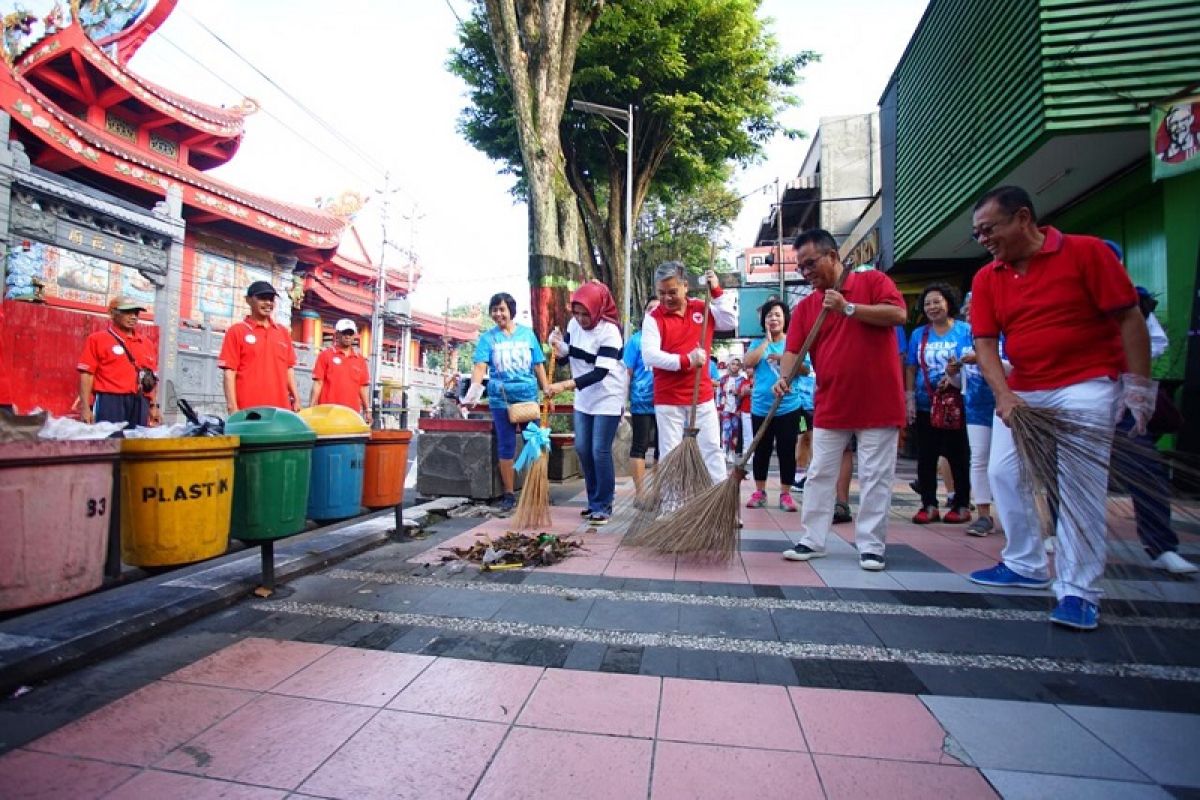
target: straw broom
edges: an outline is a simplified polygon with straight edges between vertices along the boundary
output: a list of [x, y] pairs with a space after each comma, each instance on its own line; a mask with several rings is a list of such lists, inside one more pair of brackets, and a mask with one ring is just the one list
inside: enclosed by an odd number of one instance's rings
[[[651, 548], [661, 553], [684, 554], [702, 554], [719, 561], [731, 560], [738, 550], [740, 483], [748, 475], [746, 465], [768, 430], [783, 398], [777, 395], [757, 433], [725, 480], [690, 498], [686, 507], [673, 514], [655, 520], [639, 532], [636, 544]], [[828, 314], [828, 308], [822, 308], [807, 336], [787, 376], [789, 383], [795, 378]], [[833, 288], [839, 291], [850, 270], [846, 268]]]
[[[643, 490], [634, 500], [635, 515], [628, 528], [626, 539], [633, 545], [649, 544], [641, 538], [661, 513], [669, 513], [684, 506], [694, 496], [710, 488], [713, 483], [698, 442], [696, 420], [700, 381], [707, 376], [708, 362], [696, 368], [693, 385], [692, 400], [688, 423], [681, 442], [656, 465]], [[707, 337], [711, 292], [706, 292], [700, 346], [704, 348]]]
[[[533, 442], [526, 443], [526, 447], [537, 446], [537, 454], [528, 469], [523, 488], [513, 518], [514, 527], [518, 529], [545, 528], [552, 524], [550, 508], [548, 469], [548, 456], [549, 442], [548, 420], [554, 399], [548, 394], [543, 397], [542, 415], [540, 421], [547, 442], [545, 448]], [[552, 382], [557, 354], [554, 347], [551, 347], [548, 374]]]

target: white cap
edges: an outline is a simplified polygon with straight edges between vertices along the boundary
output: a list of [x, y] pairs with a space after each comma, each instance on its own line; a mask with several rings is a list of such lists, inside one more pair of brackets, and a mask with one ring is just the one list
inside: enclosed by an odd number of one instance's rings
[[357, 327], [354, 321], [349, 319], [341, 319], [335, 324], [335, 332], [349, 331], [354, 333], [358, 332]]

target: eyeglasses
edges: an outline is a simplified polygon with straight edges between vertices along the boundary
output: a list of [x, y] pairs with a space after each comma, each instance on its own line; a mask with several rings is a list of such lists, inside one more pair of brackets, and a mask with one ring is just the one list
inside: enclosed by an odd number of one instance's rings
[[971, 236], [974, 240], [979, 241], [985, 238], [991, 238], [996, 228], [1006, 225], [1012, 221], [1013, 217], [1011, 214], [1007, 219], [993, 223], [981, 225], [973, 228], [971, 232]]
[[797, 262], [797, 272], [804, 274], [813, 271], [818, 263], [830, 254], [826, 252], [816, 257]]

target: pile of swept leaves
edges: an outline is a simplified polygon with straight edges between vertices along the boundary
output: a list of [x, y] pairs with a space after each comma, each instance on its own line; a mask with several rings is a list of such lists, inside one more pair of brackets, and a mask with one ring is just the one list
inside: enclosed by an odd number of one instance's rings
[[527, 534], [510, 531], [497, 538], [482, 537], [468, 548], [456, 547], [443, 548], [449, 554], [442, 556], [442, 562], [465, 561], [481, 565], [483, 571], [519, 568], [529, 566], [547, 566], [557, 563], [584, 546], [579, 540], [565, 539], [551, 533]]

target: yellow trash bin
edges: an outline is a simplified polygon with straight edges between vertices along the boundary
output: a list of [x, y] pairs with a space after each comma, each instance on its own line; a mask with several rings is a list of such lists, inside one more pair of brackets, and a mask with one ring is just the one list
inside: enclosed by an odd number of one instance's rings
[[185, 564], [224, 554], [228, 545], [233, 494], [234, 456], [240, 441], [237, 436], [159, 439], [125, 439], [122, 443], [120, 522], [122, 559], [127, 565], [148, 567]]

